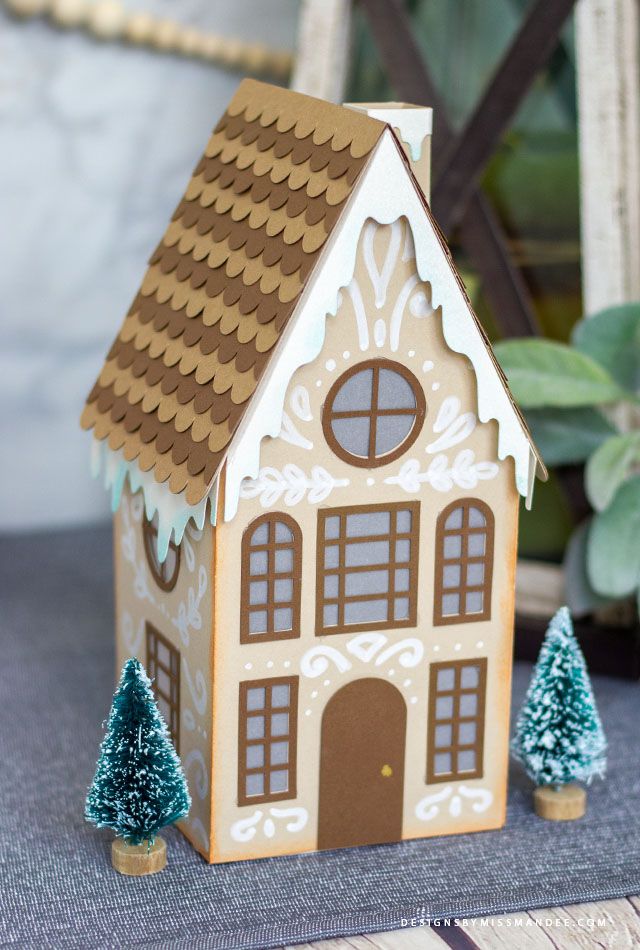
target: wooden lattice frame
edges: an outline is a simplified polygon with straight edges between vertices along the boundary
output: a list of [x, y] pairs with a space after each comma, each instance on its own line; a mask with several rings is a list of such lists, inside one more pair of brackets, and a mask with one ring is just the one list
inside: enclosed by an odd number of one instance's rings
[[[483, 762], [486, 700], [487, 658], [478, 658], [470, 660], [450, 661], [431, 664], [429, 686], [427, 744], [427, 759], [426, 780], [427, 784], [482, 778], [483, 772]], [[474, 750], [476, 758], [476, 770], [459, 771], [454, 765], [455, 758], [460, 751]], [[450, 745], [436, 748], [435, 741], [436, 726], [450, 725], [452, 730], [452, 740]], [[464, 695], [475, 695], [477, 699], [477, 711], [475, 715], [460, 716], [460, 701]], [[476, 739], [474, 743], [459, 743], [459, 726], [464, 723], [474, 723], [476, 727]], [[452, 771], [447, 773], [435, 774], [435, 754], [449, 753], [451, 757]], [[461, 687], [462, 669], [472, 667], [478, 668], [478, 687]], [[436, 718], [436, 705], [438, 698], [451, 697], [453, 710], [451, 717]], [[437, 690], [438, 672], [452, 668], [454, 675], [453, 689]]]
[[[169, 708], [169, 720], [167, 724], [175, 749], [179, 754], [180, 722], [180, 652], [148, 620], [145, 625], [147, 662], [146, 666], [148, 675], [152, 682], [152, 687], [156, 700], [160, 698], [166, 702]], [[165, 673], [169, 680], [169, 696], [158, 682], [158, 669]], [[159, 642], [168, 653], [170, 658], [168, 666], [159, 659], [157, 650]]]
[[[438, 626], [491, 620], [491, 610], [495, 525], [493, 513], [486, 503], [476, 498], [464, 498], [451, 503], [439, 514], [436, 529], [436, 546], [434, 588], [434, 624]], [[461, 608], [466, 594], [473, 592], [483, 592], [483, 611], [474, 613], [467, 613], [465, 609], [454, 615], [444, 615], [443, 610], [443, 597], [448, 594], [458, 594]], [[444, 570], [446, 565], [460, 565], [460, 584], [456, 587], [443, 587]], [[466, 580], [466, 569], [469, 564], [482, 564], [484, 568], [484, 579], [482, 584], [469, 585]], [[446, 537], [461, 536], [461, 554], [457, 557], [445, 558], [444, 550]], [[469, 555], [468, 548], [469, 538], [474, 535], [484, 535], [486, 541], [484, 555]], [[485, 526], [471, 527], [469, 521], [470, 508], [480, 509], [485, 519]], [[445, 524], [450, 515], [457, 510], [462, 510], [462, 524], [460, 528], [446, 529]]]
[[[244, 681], [239, 684], [238, 759], [238, 804], [242, 805], [272, 802], [295, 798], [297, 794], [297, 742], [298, 676]], [[288, 774], [288, 787], [286, 791], [275, 793], [266, 792], [262, 795], [246, 795], [246, 779], [249, 774], [262, 774], [264, 778], [264, 788], [268, 790], [271, 771], [284, 771], [283, 764], [272, 765], [270, 759], [271, 743], [288, 741], [289, 747], [288, 761], [286, 767]], [[275, 736], [271, 735], [271, 715], [285, 712], [289, 715], [289, 729], [288, 733]], [[272, 707], [272, 689], [280, 685], [287, 685], [289, 689], [289, 707]], [[249, 739], [247, 725], [251, 715], [264, 717], [264, 733], [262, 737]], [[248, 768], [246, 764], [247, 748], [260, 746], [263, 750], [263, 766]], [[259, 709], [248, 710], [248, 692], [253, 688], [265, 690], [265, 704]]]
[[[299, 524], [290, 516], [282, 512], [270, 512], [252, 521], [245, 530], [242, 537], [241, 572], [240, 642], [244, 644], [298, 638], [300, 634], [302, 536]], [[252, 582], [266, 582], [268, 587], [267, 599], [264, 604], [250, 605], [250, 586]], [[275, 572], [275, 555], [278, 550], [290, 550], [292, 554], [292, 570], [288, 572]], [[280, 609], [292, 609], [292, 629], [275, 631], [275, 610]], [[250, 566], [251, 554], [264, 551], [267, 556], [267, 573], [258, 575], [252, 575]], [[250, 633], [250, 614], [265, 610], [267, 614], [267, 631], [262, 633]], [[291, 601], [277, 601], [275, 595], [275, 582], [291, 580], [292, 596]], [[291, 530], [293, 541], [276, 542], [276, 528], [279, 523]], [[254, 545], [253, 538], [256, 531], [263, 523], [268, 526], [267, 543]]]

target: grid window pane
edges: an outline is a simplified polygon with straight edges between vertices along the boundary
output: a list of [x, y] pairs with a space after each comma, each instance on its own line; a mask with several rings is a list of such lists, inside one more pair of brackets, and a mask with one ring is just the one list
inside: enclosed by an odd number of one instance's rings
[[323, 626], [326, 628], [337, 626], [338, 622], [338, 604], [326, 604], [323, 609]]
[[286, 514], [275, 513], [257, 518], [245, 531], [242, 541], [242, 585], [241, 642], [247, 643], [257, 640], [271, 640], [299, 636], [301, 535], [298, 525]]
[[[258, 801], [273, 801], [295, 797], [296, 789], [295, 763], [298, 677], [286, 677], [244, 683], [240, 683], [239, 716], [239, 731], [240, 747], [238, 781], [239, 804]], [[259, 707], [259, 712], [255, 714], [250, 707]]]
[[414, 419], [412, 415], [390, 415], [382, 416], [377, 419], [375, 446], [375, 454], [377, 458], [390, 453], [407, 438], [414, 424]]
[[410, 572], [406, 567], [395, 571], [395, 590], [398, 592], [408, 591], [410, 584]]
[[486, 669], [486, 659], [467, 661], [453, 661], [446, 663], [432, 664], [430, 673], [428, 742], [427, 753], [427, 783], [459, 778], [481, 777], [483, 748]]
[[388, 535], [390, 530], [390, 513], [387, 511], [362, 512], [355, 514], [348, 514], [346, 520], [346, 532], [348, 537], [352, 538], [363, 537], [367, 537], [375, 535]]
[[346, 624], [376, 623], [385, 622], [388, 618], [388, 601], [385, 599], [381, 600], [357, 601], [349, 601], [344, 604], [344, 620]]
[[372, 542], [350, 543], [346, 545], [346, 552], [345, 563], [346, 567], [367, 566], [389, 562], [389, 541]]
[[368, 454], [370, 441], [370, 421], [368, 417], [333, 418], [331, 425], [335, 440], [350, 454], [359, 458], [366, 458]]
[[410, 603], [408, 598], [403, 597], [401, 598], [396, 598], [394, 602], [394, 620], [399, 621], [405, 620], [409, 618]]
[[435, 624], [485, 620], [490, 619], [492, 574], [493, 566], [493, 536], [494, 524], [492, 512], [483, 502], [473, 499], [462, 501], [445, 509], [438, 518], [436, 533], [436, 549], [434, 619]]
[[389, 586], [389, 574], [387, 570], [379, 570], [375, 571], [364, 571], [345, 574], [345, 592], [346, 596], [357, 596], [371, 594], [387, 593]]

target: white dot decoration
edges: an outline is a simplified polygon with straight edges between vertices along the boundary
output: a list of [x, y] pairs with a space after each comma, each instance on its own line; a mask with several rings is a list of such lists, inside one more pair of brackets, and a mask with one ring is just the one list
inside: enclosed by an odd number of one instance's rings
[[326, 679], [323, 683], [324, 686], [329, 686], [330, 684], [330, 680]]
[[437, 391], [440, 387], [440, 383], [438, 382], [436, 382], [432, 384], [432, 391]]
[[342, 353], [343, 359], [348, 360], [350, 357], [350, 351], [346, 350]]
[[311, 694], [311, 698], [313, 699], [317, 698], [318, 694], [318, 692], [317, 690], [313, 690]]
[[416, 704], [418, 700], [419, 699], [415, 696], [414, 696], [410, 698], [410, 703], [412, 704]]
[[434, 652], [439, 652], [440, 648], [440, 646], [436, 644], [433, 648]]
[[305, 715], [308, 716], [312, 715], [311, 714], [311, 709], [306, 709], [305, 711]]
[[476, 648], [481, 649], [484, 647], [484, 642], [481, 640], [479, 640], [476, 644]]
[[423, 362], [422, 368], [423, 372], [427, 373], [431, 371], [434, 367], [434, 364], [432, 360], [427, 360]]
[[336, 361], [333, 359], [328, 359], [325, 364], [325, 368], [329, 371], [332, 372], [336, 367]]
[[320, 379], [316, 380], [316, 387], [318, 387], [318, 388], [322, 386], [322, 381], [323, 380]]
[[394, 669], [390, 669], [388, 672], [388, 675], [391, 677], [395, 675], [395, 671]]
[[283, 664], [285, 668], [289, 668], [291, 665], [291, 661], [287, 660]]
[[375, 484], [375, 480], [373, 477], [369, 476], [366, 480], [366, 484], [369, 486], [373, 486]]
[[412, 681], [410, 679], [406, 679], [403, 683], [403, 686], [406, 687], [410, 686]]
[[456, 643], [454, 646], [454, 650], [455, 652], [459, 652], [461, 649], [461, 643]]
[[252, 668], [252, 663], [249, 662], [244, 665], [245, 670], [251, 670]]
[[408, 356], [411, 358], [415, 356], [415, 350], [412, 350], [408, 351]]

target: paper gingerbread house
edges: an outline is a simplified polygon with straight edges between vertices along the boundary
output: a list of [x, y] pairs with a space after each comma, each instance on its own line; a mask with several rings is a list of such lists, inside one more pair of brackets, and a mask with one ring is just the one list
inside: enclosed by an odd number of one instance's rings
[[94, 464], [113, 493], [118, 667], [133, 654], [147, 667], [189, 781], [194, 807], [180, 828], [208, 861], [219, 862], [496, 828], [505, 818], [516, 545], [520, 495], [530, 501], [536, 474], [546, 474], [427, 205], [431, 110], [398, 104], [338, 106], [245, 79], [216, 127], [159, 246], [83, 412], [83, 426], [93, 431]]

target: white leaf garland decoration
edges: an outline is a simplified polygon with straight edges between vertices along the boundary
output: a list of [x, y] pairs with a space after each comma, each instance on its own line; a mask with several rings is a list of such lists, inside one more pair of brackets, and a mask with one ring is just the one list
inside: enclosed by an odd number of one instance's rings
[[313, 466], [308, 476], [299, 466], [289, 462], [280, 471], [274, 467], [268, 466], [260, 469], [256, 479], [244, 479], [240, 491], [241, 497], [250, 499], [258, 497], [263, 508], [273, 507], [282, 498], [287, 507], [293, 507], [306, 497], [309, 504], [316, 504], [324, 500], [330, 495], [334, 488], [343, 487], [349, 484], [349, 479], [335, 479], [323, 466]]

